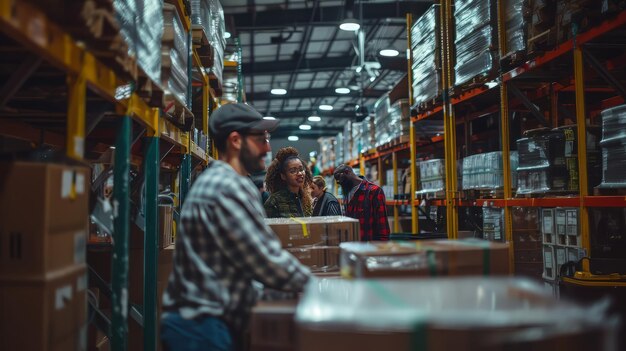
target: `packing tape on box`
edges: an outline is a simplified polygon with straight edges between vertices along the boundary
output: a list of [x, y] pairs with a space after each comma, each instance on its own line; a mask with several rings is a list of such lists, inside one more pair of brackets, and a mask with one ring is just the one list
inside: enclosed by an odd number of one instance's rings
[[435, 253], [432, 249], [428, 247], [424, 248], [420, 241], [415, 241], [415, 245], [418, 251], [423, 249], [426, 253], [427, 262], [429, 273], [431, 277], [437, 276], [437, 265], [436, 260]]
[[306, 238], [309, 236], [306, 222], [300, 220], [294, 217], [291, 217], [290, 219], [297, 223], [299, 223], [302, 227], [303, 237]]

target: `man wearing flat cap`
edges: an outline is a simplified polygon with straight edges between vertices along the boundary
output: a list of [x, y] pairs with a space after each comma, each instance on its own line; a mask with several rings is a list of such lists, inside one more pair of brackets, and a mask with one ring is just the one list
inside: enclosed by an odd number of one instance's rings
[[169, 278], [168, 285], [163, 297], [163, 315], [161, 325], [161, 336], [165, 350], [237, 350], [242, 348], [241, 336], [246, 329], [251, 309], [255, 304], [258, 294], [252, 282], [257, 281], [270, 288], [287, 291], [301, 291], [311, 275], [309, 270], [282, 248], [280, 242], [274, 233], [264, 222], [265, 212], [261, 204], [260, 193], [247, 175], [264, 170], [264, 158], [270, 150], [269, 135], [277, 126], [278, 121], [263, 119], [262, 115], [249, 105], [237, 103], [220, 106], [210, 117], [210, 134], [219, 153], [219, 160], [211, 162], [194, 183], [183, 205], [176, 242], [173, 271]]

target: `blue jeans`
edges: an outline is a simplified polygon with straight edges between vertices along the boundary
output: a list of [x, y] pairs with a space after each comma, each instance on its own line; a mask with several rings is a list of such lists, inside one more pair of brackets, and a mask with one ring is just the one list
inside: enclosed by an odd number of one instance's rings
[[232, 337], [228, 327], [224, 322], [217, 318], [213, 317], [204, 317], [191, 320], [182, 318], [178, 313], [169, 313], [161, 320], [161, 339], [165, 351], [232, 351], [234, 348]]

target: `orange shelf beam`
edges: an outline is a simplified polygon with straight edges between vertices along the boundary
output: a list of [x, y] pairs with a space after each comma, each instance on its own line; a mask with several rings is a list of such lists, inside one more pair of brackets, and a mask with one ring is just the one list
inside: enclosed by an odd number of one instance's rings
[[414, 123], [420, 120], [422, 120], [430, 117], [431, 116], [443, 111], [443, 106], [439, 105], [441, 106], [437, 106], [431, 110], [423, 112], [418, 114], [417, 117], [412, 117], [411, 120]]

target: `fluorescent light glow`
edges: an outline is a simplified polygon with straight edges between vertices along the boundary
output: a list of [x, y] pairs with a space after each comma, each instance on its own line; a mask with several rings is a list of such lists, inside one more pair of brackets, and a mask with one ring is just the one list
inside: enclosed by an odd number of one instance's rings
[[335, 91], [337, 94], [348, 94], [350, 93], [350, 89], [348, 88], [336, 88]]
[[225, 39], [229, 39], [231, 37], [231, 33], [227, 31], [224, 32], [224, 37]]
[[263, 118], [263, 119], [268, 120], [276, 120], [276, 118], [271, 116], [266, 116], [264, 117]]
[[349, 19], [344, 20], [344, 22], [340, 24], [339, 28], [342, 30], [347, 31], [356, 31], [360, 29], [360, 25], [361, 24], [357, 23], [355, 19], [347, 18]]
[[377, 77], [370, 77], [369, 81], [370, 79], [370, 82], [374, 82], [376, 78]]
[[333, 110], [333, 106], [332, 105], [328, 105], [324, 104], [319, 106], [319, 109], [325, 111], [329, 111]]
[[311, 128], [311, 125], [303, 124], [299, 126], [299, 129], [304, 130], [311, 130], [312, 126]]
[[298, 141], [299, 139], [299, 137], [297, 136], [288, 136], [288, 140], [291, 141]]
[[276, 95], [283, 95], [287, 94], [287, 90], [286, 89], [278, 88], [273, 88], [275, 89], [271, 89], [271, 94]]
[[484, 84], [490, 89], [495, 87], [498, 86], [498, 83], [494, 81], [490, 81], [492, 82], [488, 82]]
[[317, 116], [309, 116], [308, 119], [308, 121], [315, 122], [317, 122], [321, 121], [321, 117]]
[[393, 49], [384, 49], [384, 50], [379, 51], [380, 55], [390, 57], [394, 57], [399, 55], [399, 53], [397, 50]]

